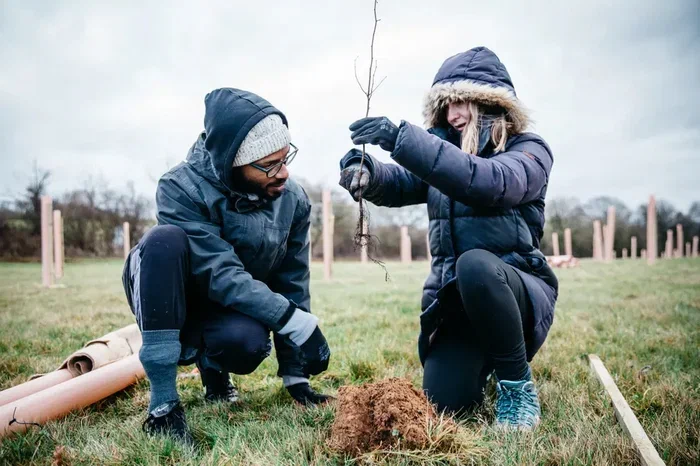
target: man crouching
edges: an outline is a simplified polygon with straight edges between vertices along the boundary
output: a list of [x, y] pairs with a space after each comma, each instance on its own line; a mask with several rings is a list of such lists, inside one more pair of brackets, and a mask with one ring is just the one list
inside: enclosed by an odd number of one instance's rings
[[301, 186], [289, 178], [288, 166], [298, 151], [290, 140], [286, 117], [268, 102], [251, 92], [226, 88], [212, 91], [205, 98], [204, 130], [190, 149], [186, 159], [161, 177], [156, 193], [158, 225], [149, 231], [130, 253], [122, 276], [126, 295], [142, 333], [143, 343], [139, 355], [150, 383], [150, 405], [144, 428], [147, 432], [170, 434], [191, 444], [191, 438], [176, 388], [176, 366], [197, 363], [208, 401], [237, 401], [238, 393], [229, 380], [229, 373], [250, 374], [271, 352], [270, 330], [273, 334], [279, 366], [278, 374], [292, 397], [301, 404], [319, 404], [329, 399], [310, 388], [308, 377], [323, 372], [329, 366], [330, 350], [314, 315], [310, 314], [309, 253], [310, 201]]

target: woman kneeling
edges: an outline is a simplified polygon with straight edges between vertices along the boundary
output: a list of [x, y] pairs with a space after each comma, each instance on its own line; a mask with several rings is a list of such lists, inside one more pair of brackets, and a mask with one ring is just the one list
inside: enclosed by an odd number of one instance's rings
[[510, 76], [496, 55], [488, 49], [480, 46], [447, 59], [438, 72], [424, 104], [427, 131], [404, 121], [398, 127], [385, 117], [359, 119], [351, 127], [353, 144], [378, 144], [398, 164], [385, 164], [368, 155], [360, 168], [361, 153], [353, 148], [341, 161], [341, 183], [357, 201], [360, 196], [377, 205], [393, 207], [427, 203], [430, 222], [429, 239], [433, 264], [423, 292], [419, 354], [424, 367], [424, 390], [440, 409], [462, 413], [482, 402], [487, 376], [495, 371], [497, 382], [496, 425], [513, 429], [533, 429], [540, 420], [540, 405], [528, 363], [544, 342], [553, 319], [558, 283], [539, 248], [544, 225], [544, 201], [553, 159], [549, 147], [540, 136], [525, 131], [529, 123], [528, 113], [517, 97]]

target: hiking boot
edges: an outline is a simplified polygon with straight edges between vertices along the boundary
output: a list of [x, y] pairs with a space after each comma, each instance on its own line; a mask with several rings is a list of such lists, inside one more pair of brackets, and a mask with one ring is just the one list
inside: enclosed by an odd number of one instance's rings
[[516, 381], [512, 381], [502, 380], [497, 383], [496, 387], [497, 391], [496, 412], [496, 427], [506, 430], [522, 430], [529, 431], [534, 429], [540, 421], [540, 416], [541, 412], [537, 392], [534, 383], [528, 380]]
[[212, 403], [221, 402], [236, 403], [239, 398], [239, 392], [233, 385], [230, 380], [228, 372], [220, 372], [214, 369], [203, 369], [199, 364], [200, 373], [202, 382], [205, 388], [205, 400]]
[[318, 405], [322, 405], [332, 401], [334, 397], [327, 395], [325, 395], [312, 389], [308, 383], [299, 383], [286, 387], [289, 393], [296, 402], [305, 406]]
[[150, 412], [142, 425], [144, 432], [153, 435], [169, 435], [189, 446], [194, 446], [194, 441], [189, 430], [187, 425], [184, 411], [179, 401], [175, 401], [160, 405]]

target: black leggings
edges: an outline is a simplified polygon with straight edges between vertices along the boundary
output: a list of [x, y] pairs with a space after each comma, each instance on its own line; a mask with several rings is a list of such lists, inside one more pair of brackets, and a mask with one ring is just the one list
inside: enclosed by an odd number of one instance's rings
[[529, 338], [532, 327], [532, 310], [524, 284], [515, 269], [490, 252], [483, 250], [471, 250], [459, 257], [456, 265], [457, 287], [462, 303], [449, 311], [444, 321], [437, 331], [425, 360], [423, 386], [428, 396], [439, 408], [454, 412], [462, 412], [481, 403], [488, 374], [494, 370], [499, 380], [523, 380], [528, 374], [525, 341]]

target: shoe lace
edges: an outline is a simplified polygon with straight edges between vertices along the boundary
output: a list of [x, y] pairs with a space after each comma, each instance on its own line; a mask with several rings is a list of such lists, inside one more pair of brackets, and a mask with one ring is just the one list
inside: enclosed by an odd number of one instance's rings
[[510, 388], [502, 388], [497, 400], [496, 408], [498, 420], [502, 422], [517, 423], [533, 418], [538, 414], [530, 392], [522, 388]]

